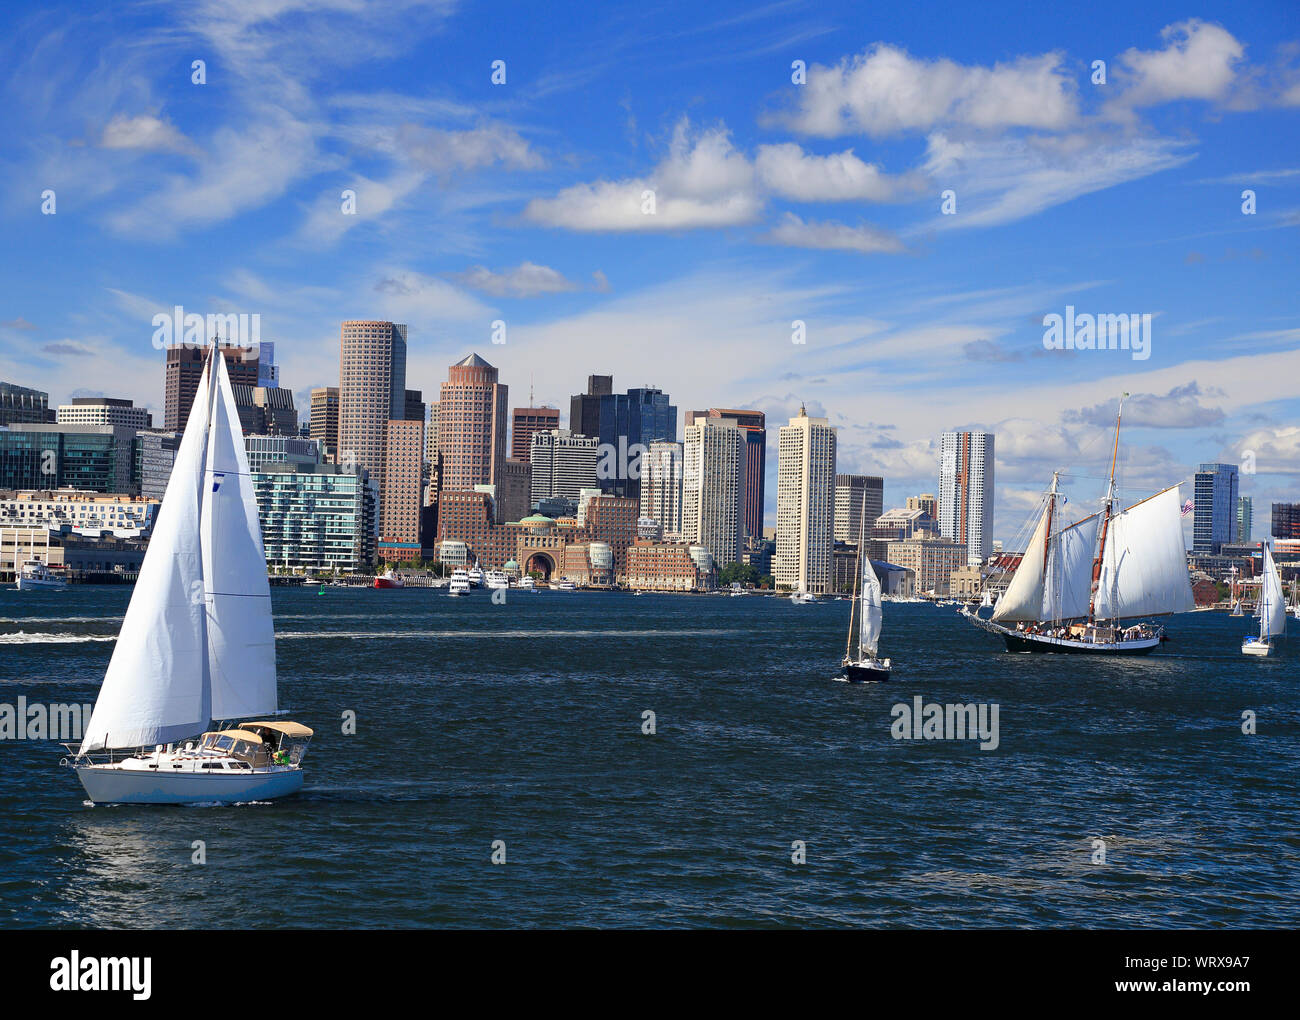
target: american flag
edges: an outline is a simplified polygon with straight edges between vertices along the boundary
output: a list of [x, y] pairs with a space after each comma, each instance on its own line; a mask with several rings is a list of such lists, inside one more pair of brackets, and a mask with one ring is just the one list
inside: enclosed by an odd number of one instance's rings
[[1181, 511], [1180, 517], [1185, 517], [1192, 513], [1194, 508], [1194, 502], [1190, 499], [1183, 504]]

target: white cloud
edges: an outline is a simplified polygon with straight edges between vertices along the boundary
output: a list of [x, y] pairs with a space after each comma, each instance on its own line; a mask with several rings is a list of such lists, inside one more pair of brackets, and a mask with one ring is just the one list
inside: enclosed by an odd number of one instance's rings
[[1053, 53], [982, 67], [963, 66], [947, 59], [923, 60], [889, 44], [878, 43], [871, 49], [829, 67], [814, 64], [808, 71], [806, 84], [797, 88], [797, 108], [772, 119], [804, 134], [827, 137], [858, 133], [875, 136], [928, 131], [940, 126], [958, 124], [978, 129], [1017, 127], [1060, 129], [1072, 124], [1078, 115], [1074, 81], [1062, 66], [1062, 55]]
[[833, 221], [805, 221], [793, 213], [787, 212], [779, 223], [761, 239], [767, 242], [805, 248], [848, 251], [863, 253], [898, 253], [905, 250], [903, 243], [895, 235], [866, 223], [855, 227]]
[[1225, 452], [1225, 458], [1234, 464], [1247, 451], [1253, 451], [1255, 458], [1256, 474], [1277, 474], [1300, 477], [1300, 426], [1281, 426], [1283, 427], [1258, 429], [1245, 434], [1231, 449]]
[[577, 290], [579, 286], [553, 268], [526, 261], [517, 266], [497, 273], [479, 264], [454, 277], [457, 281], [470, 288], [499, 297], [529, 297]]
[[784, 197], [804, 202], [861, 200], [884, 202], [915, 193], [924, 185], [916, 176], [890, 177], [874, 164], [869, 164], [858, 158], [852, 149], [824, 156], [806, 153], [797, 143], [759, 146], [755, 160], [755, 167], [761, 182], [768, 190]]
[[152, 115], [142, 115], [135, 117], [119, 114], [111, 119], [105, 126], [99, 143], [103, 148], [152, 151], [168, 151], [191, 155], [197, 152], [195, 145], [168, 121]]
[[1119, 102], [1130, 107], [1146, 106], [1183, 99], [1223, 100], [1236, 80], [1236, 69], [1244, 54], [1244, 46], [1222, 27], [1194, 19], [1166, 26], [1161, 33], [1165, 48], [1148, 51], [1131, 48], [1120, 55], [1118, 61], [1124, 86]]
[[[1163, 428], [1186, 428], [1209, 427], [1221, 424], [1226, 417], [1220, 407], [1205, 406], [1200, 399], [1206, 395], [1194, 380], [1185, 385], [1172, 388], [1166, 394], [1134, 393], [1124, 400], [1124, 423], [1128, 426]], [[1119, 401], [1117, 397], [1105, 402], [1076, 410], [1068, 410], [1062, 415], [1063, 421], [1109, 427], [1115, 422]]]

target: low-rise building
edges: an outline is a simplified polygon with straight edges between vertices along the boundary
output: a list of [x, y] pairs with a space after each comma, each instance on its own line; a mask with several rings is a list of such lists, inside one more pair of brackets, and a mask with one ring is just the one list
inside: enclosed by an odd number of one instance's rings
[[29, 528], [43, 528], [53, 531], [67, 530], [78, 535], [98, 537], [106, 533], [119, 538], [148, 539], [152, 532], [159, 508], [159, 500], [125, 494], [109, 494], [65, 489], [61, 490], [0, 490], [0, 524]]
[[906, 540], [889, 542], [887, 546], [887, 560], [910, 570], [915, 574], [916, 590], [923, 594], [948, 595], [951, 574], [959, 567], [967, 563], [968, 555], [966, 545], [943, 539], [924, 537], [917, 537]]
[[690, 591], [707, 590], [711, 582], [708, 571], [702, 571], [688, 543], [638, 540], [626, 549], [627, 566], [625, 584], [629, 589], [653, 591]]

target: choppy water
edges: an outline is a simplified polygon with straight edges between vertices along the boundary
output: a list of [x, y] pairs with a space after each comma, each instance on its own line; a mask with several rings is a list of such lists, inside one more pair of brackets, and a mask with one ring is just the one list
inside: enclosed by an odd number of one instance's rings
[[[1295, 926], [1300, 920], [1298, 641], [1272, 661], [1246, 661], [1236, 649], [1249, 621], [1207, 612], [1176, 618], [1167, 649], [1143, 660], [1014, 655], [945, 608], [887, 605], [882, 651], [895, 659], [895, 682], [863, 687], [834, 682], [848, 606], [755, 598], [512, 593], [506, 606], [419, 590], [276, 589], [281, 704], [316, 731], [304, 794], [278, 804], [203, 808], [91, 807], [51, 741], [0, 741], [0, 926], [228, 926], [232, 917], [271, 926], [392, 927], [443, 925]], [[80, 587], [57, 593], [0, 592], [0, 703], [93, 701], [131, 589]], [[919, 695], [938, 703], [997, 703], [1000, 747], [983, 752], [971, 741], [904, 741], [891, 738], [891, 706]], [[357, 712], [357, 735], [340, 733], [344, 711]], [[1242, 734], [1242, 711], [1257, 713], [1258, 734]], [[657, 735], [641, 734], [643, 710], [656, 713]], [[193, 841], [206, 842], [207, 865], [191, 864]], [[492, 841], [505, 840], [507, 863], [491, 864]], [[790, 862], [794, 840], [806, 842], [807, 863]], [[1092, 864], [1095, 838], [1105, 839], [1107, 863]]]

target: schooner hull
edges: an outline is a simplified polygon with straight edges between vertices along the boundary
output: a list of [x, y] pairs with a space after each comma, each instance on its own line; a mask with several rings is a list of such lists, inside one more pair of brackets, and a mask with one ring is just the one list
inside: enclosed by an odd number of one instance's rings
[[76, 772], [91, 801], [96, 804], [184, 804], [217, 803], [226, 804], [275, 799], [297, 793], [303, 787], [303, 772], [297, 768], [236, 774], [170, 773], [154, 770], [126, 769], [104, 766], [77, 766]]
[[1002, 631], [1002, 635], [1008, 652], [1052, 653], [1096, 655], [1145, 655], [1157, 650], [1163, 637], [1156, 637], [1117, 642], [1091, 643], [1074, 640], [1048, 637], [1044, 635], [1029, 635], [1019, 632]]

